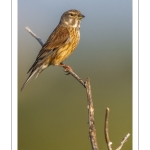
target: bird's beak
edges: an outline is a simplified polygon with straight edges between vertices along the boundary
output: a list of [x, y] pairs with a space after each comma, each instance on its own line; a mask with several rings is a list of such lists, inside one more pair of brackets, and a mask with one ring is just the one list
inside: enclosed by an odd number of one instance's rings
[[81, 14], [79, 14], [78, 17], [80, 19], [84, 18], [85, 16]]

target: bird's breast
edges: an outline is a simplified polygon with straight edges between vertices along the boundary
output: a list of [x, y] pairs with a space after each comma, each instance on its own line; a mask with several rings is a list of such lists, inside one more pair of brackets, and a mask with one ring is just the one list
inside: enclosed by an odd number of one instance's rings
[[70, 37], [70, 42], [69, 40], [70, 45], [72, 45], [75, 49], [78, 44], [80, 39], [80, 30], [77, 28], [71, 28], [69, 29]]
[[58, 65], [71, 55], [73, 51], [74, 51], [78, 44], [80, 39], [80, 30], [75, 28], [70, 28], [69, 31], [69, 36], [70, 34], [68, 41], [62, 46], [51, 55], [51, 64], [56, 65]]

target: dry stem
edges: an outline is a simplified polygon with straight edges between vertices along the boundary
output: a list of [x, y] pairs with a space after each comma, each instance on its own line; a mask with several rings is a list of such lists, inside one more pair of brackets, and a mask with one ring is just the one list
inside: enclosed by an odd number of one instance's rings
[[120, 144], [120, 146], [115, 150], [121, 150], [124, 144], [127, 140], [130, 135], [129, 132], [122, 140]]
[[96, 131], [94, 123], [94, 110], [92, 98], [91, 87], [90, 83], [90, 79], [88, 77], [85, 84], [87, 95], [87, 99], [88, 107], [87, 105], [88, 111], [88, 117], [89, 131], [89, 137], [91, 142], [92, 148], [94, 150], [98, 150], [98, 147], [96, 137]]
[[112, 144], [112, 142], [110, 141], [108, 129], [108, 124], [109, 112], [109, 108], [106, 108], [105, 122], [105, 130], [104, 128], [105, 134], [105, 138], [107, 145], [108, 150], [112, 150], [111, 146]]
[[[109, 132], [108, 127], [108, 123], [109, 125], [108, 121], [109, 115], [109, 110], [110, 112], [109, 108], [106, 108], [105, 122], [105, 127], [104, 125], [105, 130], [104, 128], [105, 134], [105, 138], [108, 150], [112, 150], [112, 146], [111, 148], [112, 142], [110, 141], [109, 134], [108, 130]], [[123, 139], [120, 144], [120, 146], [115, 150], [121, 150], [124, 144], [127, 140], [127, 138], [131, 135], [128, 133]]]

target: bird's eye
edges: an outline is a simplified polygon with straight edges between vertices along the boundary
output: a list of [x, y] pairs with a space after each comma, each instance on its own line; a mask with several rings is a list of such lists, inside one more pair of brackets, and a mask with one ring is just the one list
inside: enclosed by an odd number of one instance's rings
[[75, 15], [71, 13], [70, 15], [73, 16]]

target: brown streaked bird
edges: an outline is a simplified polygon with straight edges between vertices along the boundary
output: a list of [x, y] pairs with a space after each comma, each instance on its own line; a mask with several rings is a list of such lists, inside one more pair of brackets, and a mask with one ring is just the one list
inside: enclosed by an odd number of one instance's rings
[[85, 17], [86, 16], [82, 15], [80, 11], [72, 9], [65, 12], [61, 17], [60, 21], [58, 25], [49, 37], [45, 44], [44, 44], [37, 57], [35, 61], [27, 73], [30, 73], [29, 77], [27, 79], [23, 85], [21, 89], [22, 90], [28, 82], [33, 76], [37, 76], [34, 78], [37, 78], [40, 73], [45, 69], [51, 65], [57, 66], [61, 66], [65, 68], [70, 67], [68, 66], [63, 64], [63, 62], [66, 58], [70, 56], [77, 46], [79, 42], [80, 38], [80, 27], [81, 19]]

